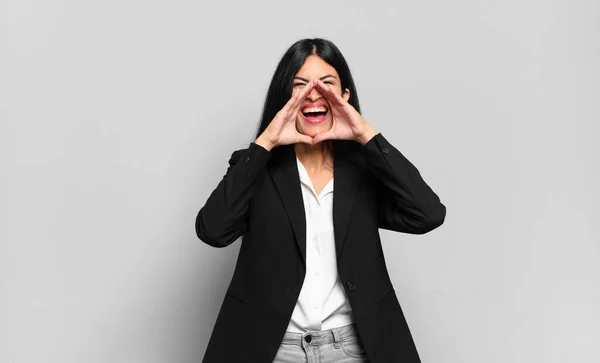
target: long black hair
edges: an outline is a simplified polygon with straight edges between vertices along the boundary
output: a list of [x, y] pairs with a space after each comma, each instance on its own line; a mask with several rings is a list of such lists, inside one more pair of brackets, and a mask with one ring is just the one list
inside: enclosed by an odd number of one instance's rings
[[[337, 46], [330, 41], [320, 38], [313, 39], [302, 39], [294, 43], [285, 53], [280, 61], [272, 78], [266, 97], [260, 122], [256, 135], [256, 139], [263, 133], [277, 113], [281, 110], [291, 97], [294, 77], [310, 55], [317, 55], [336, 70], [339, 76], [342, 92], [347, 88], [350, 92], [349, 103], [360, 113], [359, 101], [355, 85], [348, 64]], [[361, 145], [357, 142], [346, 140], [328, 140], [335, 154], [345, 154], [351, 150], [355, 150]], [[271, 151], [276, 152], [282, 147], [276, 147]]]

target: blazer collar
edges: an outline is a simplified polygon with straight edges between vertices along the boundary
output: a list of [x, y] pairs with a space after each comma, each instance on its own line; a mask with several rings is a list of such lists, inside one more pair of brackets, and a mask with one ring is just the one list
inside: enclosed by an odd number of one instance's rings
[[[296, 156], [293, 145], [280, 146], [279, 156], [271, 166], [269, 170], [291, 223], [298, 248], [304, 262], [306, 263], [306, 219], [298, 169], [296, 161]], [[360, 174], [354, 164], [345, 157], [334, 157], [334, 163], [333, 214], [334, 234], [337, 259], [339, 260], [343, 249], [348, 225], [354, 199], [360, 180]]]

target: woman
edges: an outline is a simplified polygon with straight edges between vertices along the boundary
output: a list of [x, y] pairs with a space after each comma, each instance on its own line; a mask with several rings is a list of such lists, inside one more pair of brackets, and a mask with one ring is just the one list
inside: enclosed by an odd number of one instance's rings
[[256, 138], [247, 149], [233, 151], [226, 174], [198, 213], [196, 227], [198, 237], [210, 246], [225, 247], [243, 235], [238, 260], [205, 354], [203, 362], [420, 362], [419, 357], [387, 271], [379, 235], [378, 228], [421, 235], [443, 224], [446, 209], [412, 164], [361, 116], [356, 89], [346, 61], [334, 43], [321, 39], [304, 39], [293, 44], [283, 56], [271, 81]]

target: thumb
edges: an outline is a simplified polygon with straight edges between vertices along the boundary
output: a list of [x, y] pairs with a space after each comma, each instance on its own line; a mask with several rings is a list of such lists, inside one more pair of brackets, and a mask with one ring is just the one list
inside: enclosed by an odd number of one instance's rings
[[332, 137], [333, 133], [330, 129], [329, 131], [324, 132], [316, 135], [313, 139], [313, 143], [318, 143], [324, 140], [330, 139]]
[[309, 144], [313, 144], [314, 143], [314, 139], [312, 137], [305, 135], [299, 134], [298, 137], [297, 141], [300, 142]]

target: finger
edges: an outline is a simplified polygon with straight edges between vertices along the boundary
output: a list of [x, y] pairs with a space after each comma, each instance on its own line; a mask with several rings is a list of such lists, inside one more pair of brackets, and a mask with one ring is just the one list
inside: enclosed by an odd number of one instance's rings
[[345, 107], [350, 104], [343, 98], [341, 94], [337, 93], [335, 88], [331, 85], [324, 84], [322, 81], [320, 86], [324, 89], [324, 92], [331, 98], [334, 103], [338, 104], [343, 107]]
[[331, 85], [327, 85], [321, 81], [319, 80], [318, 79], [316, 86], [327, 99], [330, 103], [332, 103], [335, 105], [340, 103], [339, 99], [335, 96], [339, 96], [335, 91]]
[[349, 105], [349, 104], [342, 96], [342, 95], [336, 92], [334, 87], [332, 85], [328, 85], [332, 95], [334, 95], [335, 98], [339, 104], [344, 105]]
[[294, 105], [293, 104], [293, 109], [296, 113], [300, 108], [304, 100], [308, 94], [312, 89], [315, 86], [314, 81], [311, 80], [299, 93]]
[[283, 109], [286, 110], [286, 111], [291, 109], [297, 100], [298, 94], [301, 91], [296, 88], [293, 88], [292, 90], [292, 94], [290, 98], [286, 104], [284, 105]]
[[297, 140], [299, 142], [310, 144], [313, 144], [314, 142], [313, 138], [309, 136], [305, 135], [299, 134]]

